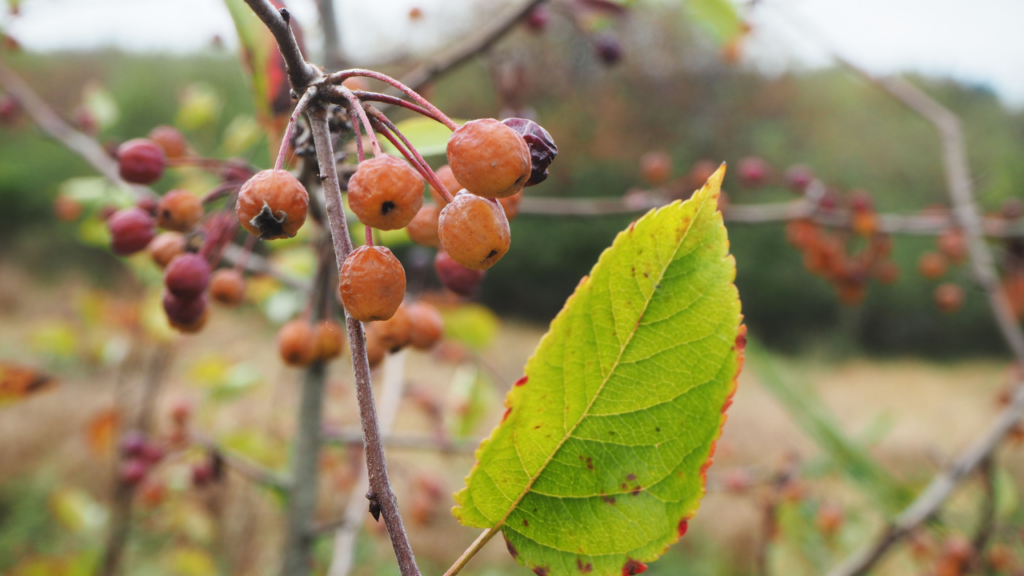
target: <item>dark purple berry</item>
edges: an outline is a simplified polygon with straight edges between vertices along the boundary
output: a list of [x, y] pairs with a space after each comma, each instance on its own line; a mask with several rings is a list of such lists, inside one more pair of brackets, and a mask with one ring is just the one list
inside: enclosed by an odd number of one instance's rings
[[439, 251], [435, 259], [435, 269], [442, 284], [454, 293], [464, 296], [469, 296], [474, 292], [486, 274], [486, 270], [474, 270], [466, 268], [454, 260], [445, 251]]
[[210, 276], [210, 268], [205, 259], [197, 254], [187, 252], [178, 255], [171, 260], [166, 269], [164, 279], [168, 291], [181, 298], [194, 298], [204, 292], [209, 284]]
[[151, 184], [160, 179], [167, 163], [163, 149], [153, 141], [141, 138], [128, 141], [120, 145], [117, 150], [117, 158], [119, 162], [119, 171], [121, 176], [125, 181], [138, 184]]
[[144, 250], [156, 234], [155, 221], [152, 216], [140, 208], [133, 207], [117, 211], [107, 219], [107, 225], [112, 237], [111, 247], [115, 254], [124, 256]]
[[148, 466], [142, 459], [132, 458], [123, 463], [119, 471], [119, 479], [125, 484], [131, 486], [137, 485], [145, 476], [148, 470]]
[[530, 150], [531, 164], [531, 175], [525, 186], [532, 186], [543, 182], [549, 175], [548, 168], [557, 155], [558, 149], [548, 131], [534, 121], [521, 118], [508, 118], [502, 122], [522, 135]]
[[119, 445], [119, 449], [122, 454], [127, 457], [136, 457], [142, 454], [146, 445], [146, 440], [143, 434], [136, 430], [128, 430], [122, 436]]
[[143, 461], [151, 465], [156, 463], [163, 459], [164, 455], [164, 451], [159, 445], [148, 442], [146, 442], [143, 447], [140, 456]]
[[193, 298], [183, 298], [175, 295], [169, 291], [165, 291], [163, 297], [163, 306], [168, 318], [173, 324], [182, 325], [190, 325], [198, 321], [203, 315], [207, 308], [208, 304], [205, 294], [201, 294], [197, 297]]

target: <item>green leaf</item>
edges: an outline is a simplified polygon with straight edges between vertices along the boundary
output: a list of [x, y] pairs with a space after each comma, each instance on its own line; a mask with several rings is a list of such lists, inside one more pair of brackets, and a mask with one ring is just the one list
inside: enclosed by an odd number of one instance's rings
[[525, 368], [525, 375], [508, 394], [506, 417], [477, 451], [478, 462], [467, 478], [467, 487], [456, 495], [454, 514], [464, 525], [501, 530], [514, 557], [537, 573], [612, 576], [639, 572], [643, 562], [654, 560], [683, 534], [703, 495], [706, 476], [741, 364], [745, 329], [741, 327], [740, 301], [734, 284], [735, 268], [721, 214], [716, 211], [724, 165], [692, 199], [650, 212], [619, 235], [567, 302]]
[[485, 306], [479, 304], [471, 303], [448, 308], [448, 307], [440, 309], [444, 323], [444, 333], [446, 338], [458, 341], [478, 350], [488, 347], [495, 339], [500, 329], [501, 322], [495, 313]]
[[696, 21], [711, 32], [720, 43], [724, 44], [736, 37], [742, 32], [742, 23], [735, 6], [728, 0], [688, 0], [687, 5], [691, 14]]

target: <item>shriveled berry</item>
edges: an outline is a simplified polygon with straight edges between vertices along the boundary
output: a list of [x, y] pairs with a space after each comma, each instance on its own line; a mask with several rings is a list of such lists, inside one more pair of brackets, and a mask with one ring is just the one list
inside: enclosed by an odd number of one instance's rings
[[396, 310], [392, 317], [384, 321], [374, 323], [374, 330], [382, 345], [387, 351], [396, 352], [405, 346], [410, 342], [412, 327], [406, 306], [402, 304]]
[[640, 163], [640, 171], [642, 178], [654, 186], [658, 186], [668, 181], [672, 174], [673, 165], [671, 156], [667, 152], [660, 150], [653, 150], [645, 153], [641, 156]]
[[484, 270], [468, 269], [457, 262], [442, 250], [438, 252], [435, 258], [435, 270], [441, 283], [451, 291], [463, 296], [470, 296], [476, 289], [486, 274]]
[[158, 226], [167, 230], [186, 232], [192, 229], [201, 219], [204, 213], [202, 201], [199, 197], [185, 190], [173, 190], [162, 196], [158, 204], [157, 211]]
[[525, 184], [526, 188], [545, 181], [549, 175], [548, 168], [557, 155], [558, 149], [548, 131], [534, 121], [522, 118], [507, 118], [502, 122], [513, 129], [523, 137], [529, 148], [531, 161], [531, 175]]
[[[449, 164], [445, 164], [434, 172], [440, 182], [452, 196], [464, 188], [455, 177]], [[437, 205], [443, 208], [448, 202], [442, 196], [439, 191], [436, 190], [433, 185], [429, 185], [429, 191], [432, 198]]]
[[139, 458], [133, 458], [124, 462], [121, 466], [119, 472], [119, 479], [124, 485], [134, 486], [141, 482], [148, 472], [148, 466], [145, 461]]
[[388, 248], [381, 246], [361, 246], [351, 252], [340, 270], [339, 291], [342, 303], [351, 317], [362, 322], [369, 322], [386, 320], [392, 317], [401, 304], [404, 297], [406, 285], [406, 277], [404, 269], [401, 264]]
[[178, 232], [169, 231], [158, 234], [148, 245], [148, 252], [155, 263], [161, 268], [165, 268], [173, 258], [184, 252], [186, 247], [186, 239], [184, 235]]
[[316, 360], [316, 336], [312, 328], [306, 320], [298, 319], [285, 323], [278, 332], [277, 339], [278, 348], [282, 359], [287, 365], [299, 367], [307, 365]]
[[117, 157], [119, 164], [119, 174], [125, 181], [138, 184], [151, 184], [159, 180], [163, 173], [166, 164], [166, 160], [163, 149], [149, 139], [134, 139], [120, 145], [117, 150]]
[[321, 320], [316, 324], [315, 331], [315, 337], [316, 359], [322, 361], [328, 361], [338, 357], [342, 354], [343, 348], [343, 337], [344, 329], [341, 324], [333, 320]]
[[960, 309], [964, 300], [964, 291], [959, 285], [950, 283], [938, 285], [935, 291], [934, 296], [937, 307], [944, 313], [953, 313]]
[[205, 294], [200, 294], [199, 296], [191, 298], [177, 296], [169, 291], [165, 291], [163, 295], [162, 304], [169, 321], [174, 327], [188, 327], [203, 319], [208, 307], [208, 303]]
[[241, 303], [244, 298], [246, 287], [246, 281], [242, 273], [233, 269], [218, 269], [212, 273], [210, 284], [210, 295], [215, 301], [228, 306], [236, 306]]
[[363, 224], [382, 230], [395, 230], [405, 227], [416, 215], [423, 203], [423, 178], [406, 162], [391, 155], [382, 155], [360, 163], [355, 174], [350, 178], [348, 186], [348, 196], [349, 206]]
[[496, 200], [479, 197], [466, 191], [461, 191], [441, 212], [439, 220], [439, 237], [446, 252], [457, 262], [470, 269], [484, 270], [494, 265], [510, 248], [510, 232], [508, 222], [503, 210]]
[[469, 191], [479, 196], [494, 198], [511, 196], [522, 189], [532, 175], [530, 149], [524, 138], [515, 130], [492, 117], [468, 122], [452, 133], [447, 145], [447, 157], [455, 178]]
[[373, 368], [377, 366], [384, 360], [387, 351], [384, 345], [374, 329], [376, 323], [367, 324], [365, 335], [366, 335], [365, 342], [369, 368]]
[[786, 169], [783, 178], [785, 185], [794, 192], [802, 194], [814, 179], [814, 174], [811, 168], [802, 164], [795, 164]]
[[159, 125], [151, 130], [149, 134], [149, 139], [161, 147], [167, 159], [177, 159], [185, 156], [188, 149], [188, 144], [183, 134], [175, 128], [167, 125]]
[[406, 311], [411, 324], [411, 329], [409, 343], [412, 347], [421, 350], [426, 350], [431, 348], [443, 337], [444, 331], [443, 319], [435, 307], [424, 302], [416, 302], [407, 307]]
[[249, 232], [265, 240], [269, 240], [294, 237], [305, 221], [309, 203], [309, 196], [303, 185], [290, 173], [284, 170], [264, 170], [249, 178], [239, 192], [236, 209], [240, 224]]
[[505, 213], [507, 220], [511, 221], [519, 214], [519, 207], [524, 193], [521, 191], [514, 195], [506, 198], [499, 198], [498, 201], [501, 205]]
[[194, 253], [182, 253], [171, 260], [165, 270], [164, 281], [168, 291], [179, 297], [186, 298], [194, 298], [206, 290], [210, 280], [210, 267], [204, 258]]
[[123, 256], [132, 254], [144, 250], [156, 234], [154, 219], [146, 212], [138, 208], [133, 207], [117, 211], [107, 219], [107, 227], [111, 234], [111, 247], [114, 253]]
[[929, 252], [924, 254], [920, 257], [918, 265], [920, 273], [926, 278], [934, 280], [939, 278], [946, 274], [947, 264], [945, 257], [938, 253], [934, 252]]
[[764, 184], [768, 176], [770, 169], [767, 163], [762, 158], [755, 156], [750, 156], [740, 160], [738, 167], [738, 177], [740, 181], [744, 186], [753, 187], [758, 187]]
[[423, 246], [436, 248], [441, 244], [438, 235], [438, 221], [441, 209], [435, 204], [426, 204], [421, 207], [419, 211], [413, 219], [408, 225], [406, 229], [409, 236], [412, 241]]
[[605, 65], [610, 66], [614, 65], [622, 59], [623, 53], [622, 45], [617, 38], [609, 35], [601, 35], [594, 40], [594, 46], [595, 52], [598, 57]]

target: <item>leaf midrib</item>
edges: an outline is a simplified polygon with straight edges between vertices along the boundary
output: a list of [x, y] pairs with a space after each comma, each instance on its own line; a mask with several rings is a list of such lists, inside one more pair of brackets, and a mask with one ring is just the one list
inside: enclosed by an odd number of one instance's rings
[[[523, 498], [531, 491], [532, 486], [544, 471], [564, 444], [572, 435], [575, 430], [589, 414], [590, 409], [600, 396], [604, 387], [614, 374], [620, 363], [622, 357], [640, 326], [643, 318], [656, 292], [656, 288], [645, 301], [643, 309], [640, 313], [637, 321], [625, 342], [621, 346], [618, 356], [596, 392], [575, 424], [568, 430], [563, 438], [539, 468], [536, 474], [532, 476], [521, 493], [508, 509], [504, 515], [494, 526], [491, 530], [496, 530], [505, 525], [508, 518], [518, 507]], [[697, 216], [704, 207], [707, 201], [706, 195], [700, 204], [694, 208], [693, 216], [684, 234], [680, 237], [674, 250], [653, 285], [656, 286], [661, 283], [667, 270], [675, 260], [679, 250], [687, 238], [697, 220]], [[513, 432], [512, 439], [518, 456], [518, 446]]]

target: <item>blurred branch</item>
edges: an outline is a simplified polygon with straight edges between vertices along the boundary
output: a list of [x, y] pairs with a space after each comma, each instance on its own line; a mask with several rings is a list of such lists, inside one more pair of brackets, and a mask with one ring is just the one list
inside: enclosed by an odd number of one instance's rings
[[[305, 291], [310, 288], [310, 284], [306, 281], [295, 277], [282, 271], [258, 254], [249, 253], [243, 265], [246, 271], [255, 274], [264, 274], [272, 277], [289, 287]], [[222, 254], [222, 259], [231, 264], [236, 264], [245, 252], [243, 248], [235, 244], [228, 244]]]
[[979, 518], [979, 526], [973, 540], [974, 560], [976, 564], [980, 569], [985, 550], [995, 530], [996, 518], [996, 471], [994, 455], [990, 455], [979, 465], [979, 471], [983, 485], [983, 496]]
[[432, 60], [422, 64], [402, 77], [401, 81], [406, 85], [417, 90], [445, 72], [460, 65], [479, 53], [487, 50], [508, 33], [517, 23], [545, 0], [526, 0], [521, 7], [509, 14], [506, 18], [497, 20], [461, 45], [457, 46], [451, 50], [438, 56]]
[[324, 65], [326, 69], [331, 70], [340, 69], [344, 64], [344, 59], [342, 54], [340, 33], [337, 22], [335, 0], [316, 0], [320, 16], [321, 26], [324, 38]]
[[[334, 538], [332, 558], [327, 576], [348, 576], [354, 564], [356, 540], [367, 514], [367, 503], [365, 499], [369, 497], [370, 481], [366, 468], [362, 468], [359, 473], [359, 480], [351, 491], [345, 511], [342, 517], [334, 522], [338, 527]], [[405, 367], [406, 351], [386, 356], [384, 361], [382, 378], [383, 382], [379, 413], [380, 419], [380, 428], [386, 435], [394, 425], [405, 384]], [[363, 444], [361, 432], [358, 437], [358, 443]], [[383, 435], [379, 440], [383, 441]]]
[[[523, 197], [519, 213], [537, 216], [588, 217], [605, 215], [638, 214], [666, 205], [673, 200], [654, 192], [626, 199], [583, 198]], [[851, 224], [850, 212], [843, 210], [820, 210], [815, 203], [800, 199], [795, 201], [757, 204], [734, 204], [724, 207], [723, 214], [726, 221], [736, 224], [753, 224], [780, 223], [802, 219], [812, 220], [819, 224], [839, 228], [849, 228]], [[938, 235], [952, 228], [960, 228], [954, 217], [947, 215], [915, 215], [879, 214], [879, 232], [896, 235]], [[1012, 224], [1000, 217], [986, 217], [981, 220], [984, 236], [996, 238], [1024, 237], [1024, 222], [1018, 221]]]
[[287, 490], [290, 486], [290, 480], [275, 472], [270, 470], [242, 455], [225, 449], [213, 439], [205, 435], [193, 432], [190, 436], [192, 442], [204, 447], [209, 451], [216, 452], [226, 465], [245, 478], [256, 484], [262, 485], [280, 490]]
[[19, 104], [40, 127], [45, 132], [81, 157], [102, 175], [119, 187], [137, 197], [155, 197], [154, 193], [147, 187], [129, 184], [120, 177], [118, 164], [95, 139], [73, 128], [58, 115], [22, 78], [0, 61], [0, 85], [17, 100]]

